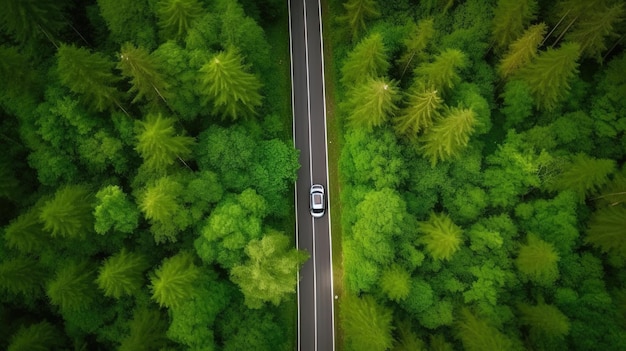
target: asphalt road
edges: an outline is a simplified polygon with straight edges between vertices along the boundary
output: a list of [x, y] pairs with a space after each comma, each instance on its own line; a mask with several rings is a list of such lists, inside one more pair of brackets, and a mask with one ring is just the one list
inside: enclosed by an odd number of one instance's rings
[[[335, 350], [334, 335], [334, 302], [333, 297], [330, 216], [328, 202], [328, 169], [324, 82], [323, 67], [321, 16], [319, 0], [289, 0], [292, 87], [293, 131], [295, 147], [300, 150], [300, 168], [295, 190], [296, 196], [296, 246], [307, 251], [312, 255], [300, 271], [298, 287], [298, 350], [305, 351], [311, 350], [330, 351]], [[314, 219], [309, 212], [309, 192], [311, 184], [323, 184], [326, 190], [327, 212], [322, 218]]]

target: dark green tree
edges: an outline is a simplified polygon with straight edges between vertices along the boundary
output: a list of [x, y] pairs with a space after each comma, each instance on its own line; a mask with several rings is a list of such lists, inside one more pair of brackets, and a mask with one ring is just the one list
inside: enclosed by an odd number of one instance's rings
[[460, 81], [459, 70], [467, 66], [467, 59], [464, 53], [457, 49], [447, 49], [435, 57], [434, 62], [424, 63], [418, 66], [414, 71], [416, 78], [416, 83], [422, 86], [423, 88], [436, 90], [442, 94], [446, 93], [456, 85]]
[[24, 43], [33, 39], [47, 38], [55, 44], [60, 31], [65, 27], [66, 23], [63, 7], [68, 5], [67, 3], [47, 0], [43, 1], [33, 0], [4, 0], [2, 3], [3, 10], [0, 15], [0, 27], [3, 31], [12, 36], [19, 42]]
[[521, 36], [523, 31], [531, 21], [535, 19], [538, 8], [537, 0], [499, 0], [494, 15], [493, 21], [492, 36], [496, 50], [503, 50], [512, 42]]
[[200, 88], [207, 101], [211, 101], [213, 105], [215, 114], [219, 114], [223, 119], [227, 117], [233, 120], [250, 117], [257, 113], [256, 108], [260, 106], [262, 102], [262, 97], [260, 91], [262, 85], [258, 77], [254, 74], [248, 72], [249, 68], [243, 63], [243, 59], [236, 48], [231, 48], [216, 55], [200, 69], [200, 75], [199, 80]]
[[602, 208], [593, 213], [588, 224], [587, 234], [585, 241], [598, 248], [603, 252], [616, 255], [626, 261], [626, 208], [622, 205], [616, 205]]
[[351, 112], [348, 117], [350, 125], [355, 128], [364, 128], [370, 131], [388, 121], [398, 111], [397, 103], [400, 98], [400, 93], [395, 81], [388, 81], [384, 79], [376, 79], [370, 78], [364, 83], [356, 87], [351, 91], [348, 104], [351, 106]]
[[106, 25], [110, 32], [110, 38], [117, 44], [121, 44], [129, 41], [140, 45], [149, 49], [153, 49], [156, 45], [156, 26], [155, 13], [152, 9], [150, 0], [141, 0], [129, 2], [124, 0], [97, 0], [97, 4], [99, 9], [99, 14], [104, 20]]
[[39, 213], [36, 208], [32, 208], [13, 220], [4, 230], [4, 236], [7, 246], [12, 249], [15, 249], [23, 253], [33, 253], [39, 251], [48, 245], [49, 241], [47, 233], [43, 230], [43, 226], [39, 219]]
[[568, 95], [570, 88], [569, 82], [578, 72], [578, 61], [580, 54], [580, 45], [576, 43], [564, 43], [559, 49], [549, 49], [538, 56], [535, 60], [519, 70], [516, 76], [527, 84], [535, 100], [536, 105], [541, 109], [546, 110], [554, 110], [562, 100]]
[[623, 20], [625, 12], [624, 3], [617, 2], [613, 4], [609, 5], [610, 2], [598, 1], [599, 4], [593, 7], [593, 9], [580, 14], [580, 19], [577, 20], [574, 28], [565, 35], [564, 40], [579, 43], [581, 52], [581, 56], [595, 59], [599, 62], [603, 61], [602, 53], [607, 50], [606, 41], [610, 38], [615, 40], [620, 36], [617, 32], [618, 24]]
[[375, 299], [371, 296], [367, 295], [359, 297], [349, 295], [344, 297], [343, 304], [341, 311], [347, 346], [348, 344], [350, 350], [360, 350], [381, 351], [390, 349], [393, 344], [393, 339], [392, 332], [393, 328], [392, 321], [392, 310], [377, 303]]
[[128, 322], [129, 334], [122, 339], [118, 351], [151, 350], [159, 350], [167, 344], [167, 340], [165, 333], [167, 326], [167, 322], [159, 310], [151, 310], [144, 307], [137, 307], [134, 312], [132, 319]]
[[180, 252], [174, 256], [164, 259], [161, 264], [150, 277], [151, 284], [150, 289], [152, 293], [152, 299], [161, 306], [174, 309], [183, 304], [184, 301], [194, 296], [195, 292], [195, 286], [200, 276], [201, 271], [193, 262], [194, 258], [193, 254], [186, 252]]
[[90, 188], [84, 185], [69, 185], [60, 189], [55, 193], [54, 198], [46, 202], [41, 208], [39, 217], [43, 224], [44, 230], [48, 231], [54, 237], [85, 238], [87, 233], [93, 232], [94, 219], [92, 214], [93, 208], [93, 195]]
[[61, 309], [62, 313], [68, 312], [86, 310], [95, 298], [94, 271], [87, 262], [78, 263], [74, 262], [70, 262], [59, 266], [53, 279], [47, 283], [46, 292], [52, 305], [57, 306]]
[[306, 251], [300, 251], [292, 248], [288, 236], [278, 232], [273, 232], [264, 235], [260, 240], [252, 240], [246, 245], [245, 250], [248, 260], [232, 268], [230, 274], [231, 280], [239, 286], [245, 298], [245, 304], [250, 308], [261, 308], [265, 302], [270, 302], [274, 305], [278, 305], [287, 298], [288, 294], [294, 294], [297, 281], [297, 273], [302, 264], [308, 259], [309, 255]]
[[347, 23], [351, 30], [353, 40], [357, 38], [361, 31], [366, 30], [366, 20], [380, 16], [377, 4], [374, 0], [348, 0], [342, 4], [346, 12], [339, 20]]
[[196, 19], [202, 16], [204, 11], [201, 4], [196, 0], [162, 0], [157, 3], [156, 13], [159, 20], [158, 23], [161, 30], [165, 33], [167, 38], [174, 39], [184, 38], [187, 33], [194, 23]]
[[414, 86], [408, 96], [408, 100], [407, 107], [394, 119], [396, 130], [401, 134], [411, 137], [415, 137], [420, 133], [430, 128], [440, 115], [440, 110], [443, 106], [443, 101], [436, 90], [423, 90], [416, 86]]
[[22, 326], [11, 338], [7, 351], [36, 351], [53, 350], [62, 346], [63, 344], [63, 338], [57, 329], [50, 323], [45, 321], [44, 321], [27, 326]]
[[505, 335], [486, 321], [476, 316], [465, 307], [460, 312], [460, 319], [457, 325], [456, 333], [462, 343], [465, 350], [470, 351], [491, 351], [510, 350], [513, 346], [513, 342]]
[[110, 185], [103, 188], [96, 193], [96, 202], [93, 214], [95, 219], [94, 229], [99, 234], [104, 234], [112, 230], [118, 231], [124, 233], [131, 233], [137, 228], [139, 219], [139, 211], [136, 206], [129, 200], [127, 196], [119, 186], [115, 185]]
[[40, 295], [41, 287], [41, 282], [46, 278], [46, 272], [42, 270], [35, 259], [28, 257], [20, 257], [12, 259], [6, 259], [0, 263], [0, 289], [13, 294], [22, 294], [25, 296], [36, 296]]
[[470, 135], [474, 132], [477, 120], [474, 111], [469, 108], [449, 108], [441, 119], [435, 124], [420, 138], [421, 144], [420, 149], [423, 155], [430, 160], [433, 167], [440, 161], [445, 161], [458, 156], [469, 142]]
[[96, 282], [99, 288], [103, 291], [105, 296], [111, 297], [118, 299], [125, 295], [132, 295], [138, 291], [144, 284], [144, 272], [148, 267], [148, 263], [144, 256], [140, 254], [129, 252], [123, 249], [121, 251], [107, 258], [104, 263], [100, 266]]
[[570, 327], [569, 318], [564, 314], [555, 306], [541, 302], [536, 305], [520, 304], [517, 306], [521, 314], [520, 320], [522, 324], [530, 326], [531, 335], [538, 336], [544, 336], [550, 338], [563, 338], [569, 333]]
[[563, 168], [562, 173], [556, 176], [553, 181], [546, 184], [548, 189], [555, 191], [572, 190], [577, 194], [579, 202], [582, 204], [587, 196], [597, 194], [600, 188], [609, 182], [609, 176], [615, 172], [616, 166], [615, 161], [608, 159], [596, 159], [585, 154], [579, 153], [574, 156], [570, 163], [566, 164]]
[[420, 20], [417, 24], [410, 21], [408, 25], [409, 29], [409, 34], [407, 38], [402, 41], [406, 50], [399, 59], [399, 63], [403, 69], [403, 73], [410, 69], [412, 70], [417, 63], [425, 59], [427, 55], [424, 52], [427, 48], [435, 34], [434, 23], [433, 17]]
[[137, 143], [135, 148], [143, 158], [145, 166], [151, 171], [160, 172], [164, 172], [178, 160], [184, 163], [184, 160], [191, 155], [194, 138], [182, 135], [176, 133], [174, 126], [175, 120], [172, 118], [163, 117], [159, 114], [157, 115], [149, 114], [144, 121], [136, 121], [137, 131], [136, 137]]
[[123, 45], [119, 54], [120, 60], [116, 67], [121, 70], [123, 76], [130, 79], [131, 87], [128, 93], [135, 95], [132, 101], [134, 103], [144, 100], [151, 104], [156, 104], [160, 101], [167, 103], [171, 96], [169, 90], [170, 86], [163, 75], [163, 70], [160, 66], [159, 62], [145, 49], [141, 47], [137, 47], [131, 43], [128, 42]]
[[499, 75], [503, 78], [508, 78], [521, 68], [528, 64], [537, 57], [539, 47], [546, 33], [547, 27], [545, 23], [540, 23], [527, 28], [522, 35], [510, 44], [508, 50], [501, 59], [497, 67]]
[[553, 245], [540, 239], [536, 235], [529, 233], [527, 237], [527, 243], [521, 246], [517, 257], [515, 263], [520, 272], [532, 282], [545, 286], [550, 286], [559, 278], [558, 262], [560, 257]]
[[350, 88], [365, 82], [370, 78], [375, 78], [385, 76], [390, 66], [382, 36], [379, 32], [374, 32], [360, 41], [350, 53], [343, 64], [341, 71], [341, 81], [345, 87]]
[[460, 247], [463, 241], [463, 230], [451, 221], [446, 213], [439, 214], [432, 212], [427, 222], [418, 222], [418, 230], [421, 236], [417, 241], [424, 244], [427, 252], [436, 260], [449, 260]]
[[78, 47], [71, 45], [62, 44], [59, 48], [57, 54], [57, 70], [61, 83], [66, 86], [73, 92], [81, 96], [85, 104], [97, 111], [103, 111], [115, 106], [120, 106], [119, 99], [119, 92], [114, 85], [120, 80], [112, 72], [115, 64], [100, 53], [90, 53], [87, 49]]

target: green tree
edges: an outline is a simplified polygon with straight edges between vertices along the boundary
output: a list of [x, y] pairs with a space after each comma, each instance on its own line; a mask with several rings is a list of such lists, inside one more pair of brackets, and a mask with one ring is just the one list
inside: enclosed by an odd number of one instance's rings
[[556, 306], [546, 304], [542, 302], [536, 305], [523, 304], [519, 304], [518, 308], [521, 314], [520, 320], [522, 324], [529, 326], [531, 334], [546, 336], [550, 338], [563, 338], [569, 333], [570, 327], [570, 323], [568, 317], [559, 310]]
[[366, 295], [361, 297], [350, 296], [346, 296], [343, 301], [343, 305], [341, 311], [345, 334], [346, 342], [349, 350], [360, 350], [381, 351], [391, 349], [393, 342], [392, 310], [378, 304], [372, 296]]
[[380, 282], [381, 289], [390, 300], [397, 301], [404, 299], [409, 295], [411, 283], [410, 273], [402, 267], [396, 264], [383, 271], [381, 275]]
[[578, 43], [583, 57], [593, 58], [602, 63], [602, 53], [607, 50], [606, 43], [607, 38], [619, 38], [616, 30], [617, 24], [623, 20], [625, 12], [624, 4], [618, 2], [609, 6], [606, 2], [598, 1], [598, 5], [594, 6], [592, 10], [582, 13], [574, 28], [565, 35], [564, 40]]
[[174, 256], [164, 259], [161, 264], [150, 277], [151, 284], [150, 289], [152, 293], [152, 299], [162, 307], [166, 307], [174, 309], [182, 305], [184, 301], [194, 296], [195, 292], [195, 286], [200, 276], [201, 271], [193, 262], [194, 258], [193, 254], [186, 252], [180, 252]]
[[12, 259], [6, 259], [0, 263], [0, 289], [13, 294], [22, 294], [25, 296], [38, 296], [41, 288], [41, 282], [45, 279], [46, 274], [34, 259], [29, 257], [20, 257]]
[[538, 49], [546, 33], [547, 27], [545, 23], [540, 23], [527, 28], [522, 35], [510, 44], [508, 51], [502, 57], [497, 67], [498, 72], [501, 77], [506, 79], [531, 62], [537, 57]]
[[418, 66], [414, 71], [416, 78], [416, 83], [427, 89], [437, 90], [443, 94], [451, 89], [461, 80], [458, 74], [458, 70], [466, 67], [468, 62], [464, 53], [457, 49], [447, 49], [435, 57], [434, 61], [429, 63], [424, 63]]
[[433, 17], [420, 20], [417, 24], [409, 22], [408, 26], [409, 36], [402, 41], [406, 50], [399, 59], [400, 66], [403, 67], [403, 74], [410, 68], [414, 67], [416, 63], [422, 60], [427, 56], [424, 52], [430, 43], [435, 34], [434, 23]]
[[199, 16], [200, 18], [204, 12], [200, 3], [196, 0], [162, 0], [157, 3], [156, 12], [159, 21], [158, 22], [160, 28], [165, 33], [167, 38], [184, 38], [187, 33]]
[[170, 86], [163, 75], [163, 70], [159, 66], [159, 62], [153, 57], [149, 53], [145, 48], [138, 47], [128, 42], [122, 45], [120, 55], [119, 53], [120, 60], [117, 65], [123, 76], [130, 79], [131, 86], [128, 93], [135, 95], [132, 101], [134, 103], [144, 100], [151, 104], [155, 104], [161, 101], [167, 103], [171, 96], [169, 90]]
[[168, 343], [165, 334], [167, 327], [167, 322], [158, 310], [151, 310], [144, 307], [137, 307], [133, 313], [133, 317], [128, 324], [129, 334], [122, 339], [118, 351], [150, 350], [159, 350]]
[[410, 137], [415, 137], [421, 132], [429, 129], [438, 118], [440, 113], [440, 110], [443, 106], [443, 101], [439, 95], [437, 90], [423, 90], [416, 86], [413, 86], [408, 96], [408, 101], [407, 106], [398, 117], [394, 119], [396, 131]]
[[94, 299], [95, 286], [94, 285], [94, 271], [87, 262], [78, 263], [74, 262], [69, 262], [59, 267], [53, 279], [47, 283], [46, 291], [52, 305], [58, 306], [63, 313], [75, 311], [81, 311], [87, 309]]
[[136, 137], [137, 143], [135, 148], [142, 157], [147, 168], [152, 171], [163, 172], [177, 160], [183, 160], [191, 155], [194, 138], [176, 134], [174, 126], [175, 120], [172, 118], [163, 117], [159, 114], [157, 115], [149, 114], [144, 121], [136, 121], [137, 131]]
[[353, 40], [357, 38], [360, 32], [366, 29], [366, 20], [380, 16], [377, 4], [374, 0], [348, 0], [342, 4], [346, 12], [343, 16], [339, 17], [340, 21], [347, 22], [352, 32], [352, 36]]
[[39, 212], [34, 208], [23, 213], [4, 228], [4, 236], [7, 246], [12, 249], [16, 249], [23, 253], [33, 253], [39, 251], [48, 245], [49, 241], [47, 233], [44, 232], [42, 224], [39, 219]]
[[535, 18], [538, 7], [537, 0], [499, 0], [497, 8], [495, 10], [493, 21], [492, 36], [496, 50], [501, 50], [505, 49], [512, 42], [521, 36], [527, 25]]
[[475, 128], [477, 120], [474, 111], [470, 108], [460, 108], [449, 108], [441, 119], [435, 124], [420, 138], [421, 144], [420, 149], [423, 155], [430, 160], [433, 167], [439, 162], [448, 160], [459, 155], [469, 142], [469, 139]]
[[275, 232], [264, 235], [261, 240], [252, 240], [245, 246], [245, 252], [248, 257], [247, 261], [232, 268], [230, 274], [232, 281], [240, 287], [245, 298], [245, 304], [250, 308], [261, 308], [265, 302], [270, 302], [275, 305], [279, 305], [288, 295], [294, 293], [297, 280], [297, 273], [302, 264], [308, 259], [309, 255], [306, 251], [301, 251], [291, 248], [289, 238], [281, 233]]
[[513, 345], [512, 341], [497, 329], [489, 324], [488, 322], [477, 317], [471, 312], [467, 308], [463, 308], [460, 312], [460, 320], [457, 324], [456, 332], [463, 345], [464, 349], [468, 351], [495, 351], [508, 350], [512, 349]]
[[45, 321], [34, 324], [27, 326], [29, 327], [22, 326], [11, 338], [7, 351], [42, 351], [54, 349], [62, 346], [63, 342], [63, 338], [57, 329], [50, 323]]
[[59, 2], [55, 1], [21, 0], [3, 0], [2, 5], [3, 10], [0, 16], [0, 29], [14, 37], [19, 42], [24, 43], [30, 40], [42, 38], [46, 37], [54, 42], [63, 28], [66, 24], [63, 11], [63, 7], [67, 5], [63, 1]]
[[139, 0], [130, 2], [123, 0], [97, 0], [97, 4], [99, 9], [99, 14], [104, 19], [106, 26], [110, 32], [110, 39], [119, 44], [127, 42], [133, 42], [150, 49], [156, 47], [156, 33], [154, 13], [151, 6], [152, 1], [144, 0]]
[[93, 207], [93, 195], [89, 187], [82, 185], [69, 185], [60, 189], [55, 193], [54, 198], [46, 202], [41, 208], [39, 217], [43, 224], [44, 230], [48, 231], [54, 237], [85, 238], [87, 233], [93, 232], [93, 227], [94, 219], [92, 213]]
[[452, 221], [445, 213], [438, 214], [433, 212], [427, 221], [418, 223], [418, 230], [421, 236], [417, 241], [424, 244], [428, 253], [436, 260], [449, 260], [452, 256], [460, 247], [463, 240], [462, 236], [463, 230], [455, 224]]
[[516, 76], [527, 84], [535, 100], [536, 105], [541, 109], [549, 111], [555, 109], [562, 100], [568, 95], [570, 88], [569, 82], [578, 72], [578, 61], [580, 54], [580, 45], [576, 43], [564, 43], [559, 49], [549, 49], [538, 56], [535, 60], [519, 70]]
[[214, 108], [214, 113], [221, 115], [222, 119], [228, 117], [233, 120], [249, 117], [256, 114], [256, 108], [260, 106], [262, 102], [262, 97], [259, 92], [262, 85], [257, 75], [248, 72], [249, 68], [243, 64], [243, 59], [236, 48], [231, 47], [230, 49], [221, 52], [216, 55], [200, 69], [200, 88], [207, 101], [212, 101]]
[[398, 89], [395, 81], [388, 81], [384, 79], [376, 79], [370, 78], [364, 83], [351, 91], [348, 104], [351, 106], [351, 112], [348, 118], [351, 126], [355, 128], [364, 128], [371, 131], [375, 127], [383, 125], [390, 117], [394, 116], [397, 110], [397, 103], [400, 97], [400, 93]]
[[138, 291], [144, 284], [143, 274], [148, 267], [148, 263], [144, 256], [136, 253], [128, 252], [123, 248], [121, 251], [107, 258], [104, 263], [100, 266], [96, 282], [99, 288], [103, 291], [105, 296], [111, 297], [118, 299], [125, 295], [132, 295]]
[[99, 190], [96, 194], [96, 203], [93, 214], [95, 219], [94, 229], [99, 234], [104, 234], [111, 230], [119, 231], [123, 233], [131, 233], [137, 228], [139, 219], [139, 211], [135, 205], [129, 200], [126, 193], [117, 185], [109, 185]]
[[85, 104], [97, 111], [103, 111], [115, 106], [119, 106], [119, 93], [115, 86], [119, 79], [112, 71], [115, 64], [100, 53], [90, 53], [86, 48], [79, 48], [73, 45], [62, 44], [57, 51], [57, 70], [61, 83], [66, 86], [73, 92], [81, 96]]
[[527, 243], [521, 246], [517, 257], [515, 263], [520, 272], [531, 281], [544, 286], [549, 286], [555, 282], [559, 277], [558, 262], [560, 257], [552, 244], [542, 240], [530, 232], [527, 236]]
[[385, 76], [390, 66], [382, 36], [379, 32], [375, 32], [360, 41], [348, 55], [341, 69], [341, 82], [346, 87], [351, 88], [358, 84], [365, 83], [369, 78], [373, 78]]
[[615, 206], [608, 206], [595, 211], [592, 215], [588, 223], [587, 235], [585, 241], [598, 248], [603, 252], [608, 253], [615, 254], [626, 261], [626, 208], [622, 205]]
[[572, 190], [576, 193], [580, 203], [584, 203], [586, 197], [597, 193], [601, 187], [609, 182], [609, 176], [615, 172], [616, 166], [615, 161], [607, 159], [597, 159], [584, 154], [580, 153], [575, 155], [570, 163], [564, 166], [562, 173], [556, 176], [553, 181], [547, 184], [547, 188], [554, 191]]
[[526, 83], [519, 80], [513, 80], [505, 83], [504, 90], [501, 95], [503, 101], [503, 105], [500, 110], [506, 119], [505, 122], [506, 129], [511, 129], [515, 127], [519, 128], [525, 120], [533, 114], [533, 109], [534, 101], [529, 88]]

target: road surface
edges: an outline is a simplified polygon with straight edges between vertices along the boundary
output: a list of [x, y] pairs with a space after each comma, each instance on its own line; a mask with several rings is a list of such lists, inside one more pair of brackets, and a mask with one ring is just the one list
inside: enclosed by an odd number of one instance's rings
[[324, 88], [321, 17], [321, 9], [319, 0], [289, 0], [289, 6], [292, 89], [293, 129], [295, 147], [300, 150], [300, 168], [295, 190], [296, 198], [296, 244], [299, 249], [307, 250], [312, 258], [305, 263], [299, 274], [298, 293], [298, 351], [314, 350], [331, 351], [335, 349], [334, 338], [334, 302], [333, 297], [330, 222], [330, 213], [328, 207], [325, 215], [318, 219], [313, 219], [309, 212], [309, 189], [312, 184], [322, 184], [326, 190], [326, 199], [328, 205], [328, 166], [326, 140], [325, 92]]

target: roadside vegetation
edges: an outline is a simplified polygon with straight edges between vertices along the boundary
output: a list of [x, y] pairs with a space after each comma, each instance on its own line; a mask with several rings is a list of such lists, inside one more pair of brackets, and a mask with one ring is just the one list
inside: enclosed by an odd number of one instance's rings
[[192, 0], [160, 0], [34, 1], [6, 0], [0, 18], [0, 146], [0, 340], [1, 350], [294, 350], [296, 272], [309, 254], [293, 249], [293, 185], [299, 165], [291, 137], [291, 127], [287, 8], [282, 1]]
[[624, 43], [626, 7], [622, 1], [562, 1], [512, 0], [418, 1], [330, 0], [325, 42], [332, 47], [335, 87], [334, 114], [341, 131], [339, 164], [343, 263], [342, 293], [339, 298], [342, 339], [338, 348], [346, 350], [618, 350], [626, 348], [626, 277], [623, 272], [626, 265], [626, 57]]

